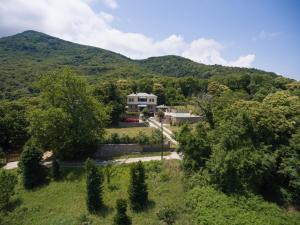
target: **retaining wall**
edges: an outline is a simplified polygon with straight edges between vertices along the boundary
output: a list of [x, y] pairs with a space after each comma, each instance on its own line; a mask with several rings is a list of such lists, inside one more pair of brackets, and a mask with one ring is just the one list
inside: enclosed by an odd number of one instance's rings
[[[94, 155], [95, 158], [116, 157], [128, 154], [140, 153], [147, 152], [160, 152], [161, 150], [161, 146], [160, 144], [150, 145], [130, 144], [100, 144]], [[165, 143], [164, 147], [164, 151], [169, 151], [170, 149], [170, 145]]]

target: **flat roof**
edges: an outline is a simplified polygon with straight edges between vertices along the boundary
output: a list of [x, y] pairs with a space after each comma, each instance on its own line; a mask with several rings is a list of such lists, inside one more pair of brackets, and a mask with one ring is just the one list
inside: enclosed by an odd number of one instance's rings
[[172, 112], [170, 113], [166, 112], [165, 115], [168, 116], [175, 117], [179, 117], [184, 118], [182, 117], [189, 118], [194, 118], [198, 117], [196, 118], [200, 117], [200, 116], [188, 113], [176, 113]]
[[129, 95], [128, 96], [128, 97], [132, 97], [136, 96], [141, 97], [157, 97], [157, 96], [153, 94], [143, 93], [133, 93]]

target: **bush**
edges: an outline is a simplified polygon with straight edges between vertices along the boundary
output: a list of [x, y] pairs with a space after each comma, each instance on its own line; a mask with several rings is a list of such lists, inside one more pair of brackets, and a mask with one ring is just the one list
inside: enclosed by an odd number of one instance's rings
[[2, 168], [6, 163], [5, 153], [3, 151], [1, 147], [0, 148], [0, 168]]
[[87, 159], [85, 164], [86, 170], [86, 178], [87, 198], [87, 207], [89, 211], [89, 212], [93, 213], [97, 211], [101, 208], [103, 204], [102, 195], [102, 188], [103, 178], [102, 174], [98, 171], [94, 161], [90, 159]]
[[160, 144], [162, 140], [162, 132], [160, 130], [156, 129], [153, 131], [152, 132], [150, 139], [150, 143], [153, 144]]
[[120, 144], [120, 137], [118, 133], [112, 133], [110, 139], [111, 143], [116, 144]]
[[127, 209], [127, 204], [126, 200], [122, 199], [118, 199], [116, 202], [116, 208], [117, 212], [114, 218], [114, 222], [113, 225], [130, 225], [132, 224], [131, 219], [126, 213]]
[[17, 177], [14, 175], [4, 170], [0, 170], [0, 210], [4, 208], [8, 205], [10, 199], [14, 194], [15, 187], [17, 183]]
[[170, 206], [166, 206], [164, 207], [157, 212], [157, 216], [159, 220], [163, 221], [165, 224], [170, 225], [174, 224], [176, 220], [176, 210], [175, 210]]
[[46, 170], [45, 168], [42, 164], [42, 153], [41, 149], [31, 142], [28, 142], [25, 146], [20, 158], [19, 167], [22, 173], [22, 177], [23, 185], [25, 189], [31, 189], [40, 185], [44, 183], [46, 179]]
[[145, 145], [150, 143], [150, 138], [142, 132], [140, 131], [137, 137], [137, 140], [138, 144]]
[[147, 186], [145, 182], [145, 173], [143, 165], [141, 161], [137, 162], [139, 163], [134, 164], [131, 166], [130, 175], [130, 182], [128, 191], [130, 204], [131, 208], [135, 211], [137, 211], [141, 210], [147, 205], [148, 201], [148, 193]]
[[55, 158], [52, 163], [52, 176], [54, 180], [58, 180], [59, 179], [61, 175], [60, 166], [57, 160]]
[[269, 203], [258, 197], [251, 195], [248, 197], [241, 196], [227, 195], [209, 186], [205, 186], [201, 187], [196, 187], [186, 193], [186, 200], [187, 210], [191, 212], [197, 224], [216, 224], [220, 225], [237, 224], [249, 225], [258, 224], [262, 224], [279, 225], [283, 224], [288, 225], [292, 225], [299, 224], [299, 217], [295, 216], [295, 214], [291, 215], [273, 203]]

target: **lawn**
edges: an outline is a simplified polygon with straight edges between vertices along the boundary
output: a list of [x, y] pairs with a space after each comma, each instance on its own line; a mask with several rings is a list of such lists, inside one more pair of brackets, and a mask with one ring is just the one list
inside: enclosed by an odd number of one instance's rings
[[[80, 225], [84, 221], [91, 220], [92, 224], [111, 225], [113, 217], [115, 213], [115, 202], [118, 197], [127, 198], [127, 189], [129, 181], [129, 169], [130, 165], [123, 165], [119, 166], [115, 166], [116, 174], [111, 181], [110, 189], [105, 181], [104, 187], [104, 199], [105, 207], [98, 215], [91, 215], [86, 211], [85, 196], [85, 177], [83, 169], [69, 169], [64, 171], [64, 177], [60, 182], [53, 181], [46, 185], [34, 191], [25, 191], [19, 184], [14, 198], [11, 211], [0, 218], [4, 220], [0, 224], [12, 225]], [[155, 225], [162, 224], [157, 218], [156, 213], [160, 208], [166, 204], [171, 204], [177, 211], [177, 224], [186, 225], [190, 225], [191, 216], [186, 211], [182, 210], [184, 199], [183, 187], [181, 182], [182, 174], [179, 161], [164, 161], [162, 162], [149, 162], [144, 164], [146, 169], [150, 203], [148, 209], [140, 213], [134, 213], [128, 209], [128, 213], [132, 218], [133, 224], [142, 225]]]
[[106, 129], [107, 135], [109, 135], [113, 133], [118, 133], [120, 135], [128, 135], [130, 137], [134, 137], [138, 136], [139, 132], [142, 132], [147, 135], [150, 136], [154, 130], [154, 128], [150, 127], [131, 127], [129, 128], [108, 128]]

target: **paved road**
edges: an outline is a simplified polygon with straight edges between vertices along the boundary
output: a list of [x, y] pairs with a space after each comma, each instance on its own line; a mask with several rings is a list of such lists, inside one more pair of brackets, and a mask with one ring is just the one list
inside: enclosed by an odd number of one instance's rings
[[[161, 160], [161, 156], [153, 156], [151, 157], [142, 157], [136, 158], [118, 159], [110, 161], [96, 161], [96, 164], [100, 166], [100, 165], [104, 165], [108, 163], [109, 162], [115, 164], [124, 164], [136, 162], [140, 161], [144, 162], [149, 161], [156, 161]], [[172, 131], [165, 127], [164, 126], [163, 132], [164, 136], [170, 140], [173, 144], [177, 145], [179, 143], [173, 138], [173, 134]], [[177, 152], [172, 152], [170, 155], [162, 157], [166, 160], [170, 160], [174, 159], [181, 160], [181, 158]], [[155, 128], [161, 130], [161, 128], [160, 123], [159, 123], [153, 118], [149, 118], [149, 124], [150, 126]], [[83, 166], [83, 163], [67, 163], [63, 162], [62, 161], [61, 166], [66, 167], [79, 167]], [[4, 169], [16, 169], [18, 166], [18, 161], [14, 162], [7, 163], [4, 167]], [[50, 162], [46, 162], [45, 165], [49, 165], [52, 163]]]
[[[163, 135], [169, 139], [173, 144], [177, 145], [179, 143], [172, 137], [174, 136], [173, 132], [164, 126], [163, 131]], [[161, 126], [159, 122], [158, 122], [152, 117], [151, 116], [148, 120], [149, 124], [150, 127], [154, 127], [155, 128], [161, 130]]]
[[[100, 166], [105, 165], [108, 163], [117, 164], [127, 164], [136, 162], [140, 161], [144, 162], [151, 161], [157, 161], [161, 160], [161, 156], [152, 156], [148, 157], [129, 158], [125, 159], [119, 159], [108, 161], [97, 161], [96, 159], [96, 165]], [[171, 152], [171, 154], [163, 157], [164, 160], [181, 160], [181, 158], [177, 152]], [[62, 167], [81, 167], [85, 164], [83, 162], [73, 163], [62, 162], [60, 163]], [[10, 170], [11, 169], [16, 169], [18, 166], [18, 161], [14, 162], [11, 162], [4, 166], [4, 169]], [[43, 164], [47, 166], [51, 165], [51, 162], [46, 162]]]

